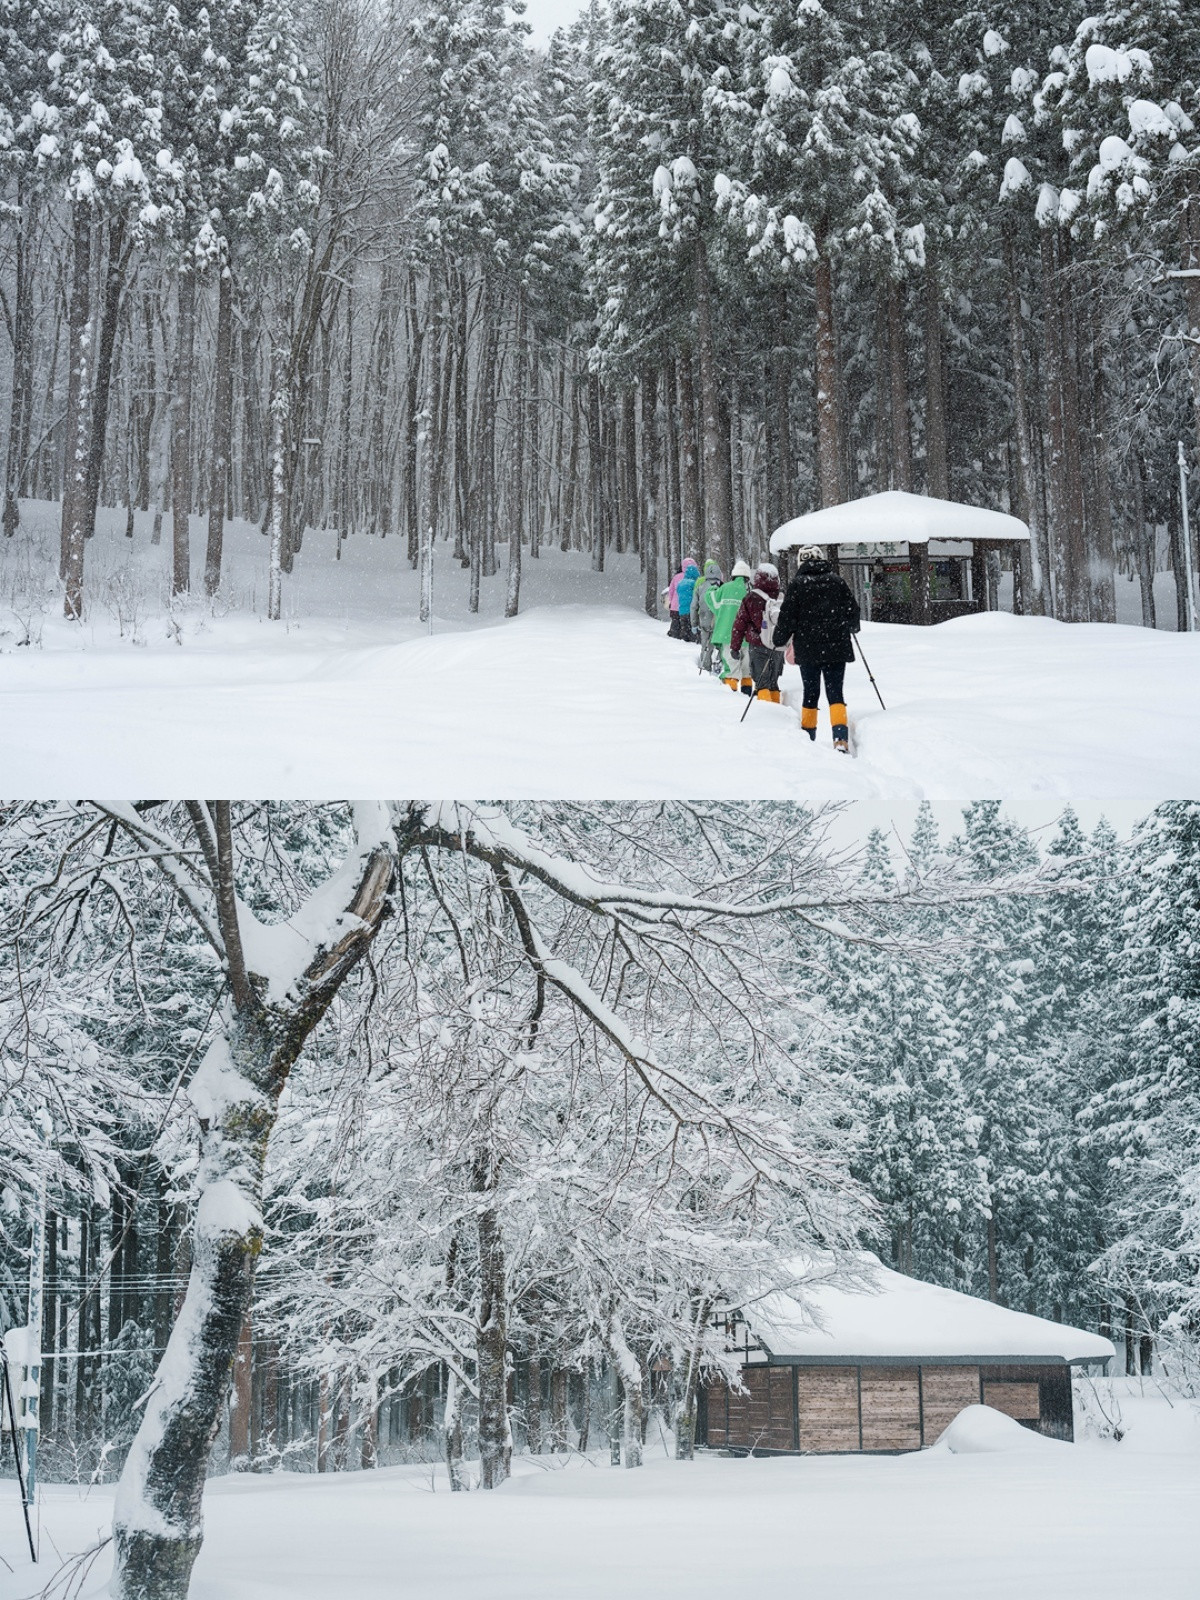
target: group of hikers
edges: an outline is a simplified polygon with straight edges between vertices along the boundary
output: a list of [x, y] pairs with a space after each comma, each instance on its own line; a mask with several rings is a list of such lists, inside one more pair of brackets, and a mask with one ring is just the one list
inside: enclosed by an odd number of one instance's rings
[[786, 661], [799, 667], [803, 685], [801, 726], [815, 742], [822, 681], [828, 703], [835, 750], [848, 752], [849, 732], [843, 685], [845, 666], [854, 660], [852, 636], [860, 630], [860, 609], [852, 591], [817, 545], [796, 551], [797, 569], [782, 598], [778, 568], [763, 560], [753, 569], [743, 560], [736, 561], [727, 580], [716, 560], [706, 560], [702, 570], [694, 558], [685, 558], [664, 595], [671, 619], [669, 636], [700, 644], [699, 670], [716, 673], [730, 689], [770, 702], [781, 703], [780, 679]]

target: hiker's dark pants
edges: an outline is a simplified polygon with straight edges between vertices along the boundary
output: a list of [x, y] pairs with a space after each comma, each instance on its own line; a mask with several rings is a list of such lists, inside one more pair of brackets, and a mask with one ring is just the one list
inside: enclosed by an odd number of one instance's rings
[[803, 706], [812, 709], [818, 708], [823, 675], [827, 701], [830, 706], [844, 704], [844, 678], [846, 663], [842, 662], [825, 663], [821, 662], [799, 661], [797, 664], [801, 673], [803, 685]]
[[817, 724], [817, 710], [823, 676], [832, 725], [832, 736], [835, 741], [848, 740], [848, 724], [844, 698], [845, 662], [826, 662], [798, 661], [803, 683], [802, 727], [815, 739]]
[[785, 658], [782, 650], [769, 649], [762, 646], [750, 644], [749, 649], [751, 673], [756, 689], [774, 691], [778, 689]]

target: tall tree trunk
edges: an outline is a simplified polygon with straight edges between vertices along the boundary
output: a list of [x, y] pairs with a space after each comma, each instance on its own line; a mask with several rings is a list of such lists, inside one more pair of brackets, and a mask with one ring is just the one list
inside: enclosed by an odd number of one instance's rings
[[90, 393], [93, 365], [91, 299], [91, 267], [92, 221], [90, 207], [78, 202], [72, 208], [72, 283], [68, 314], [70, 363], [68, 378], [65, 466], [61, 516], [60, 573], [65, 582], [64, 616], [69, 620], [79, 620], [82, 614], [86, 500], [85, 492], [91, 416]]
[[649, 362], [643, 369], [640, 385], [641, 415], [641, 467], [644, 583], [643, 606], [648, 617], [657, 618], [659, 609], [659, 528], [660, 516], [658, 470], [659, 466], [658, 405], [658, 370]]
[[700, 460], [696, 434], [696, 410], [692, 358], [688, 350], [679, 353], [676, 363], [678, 380], [680, 502], [679, 551], [673, 551], [670, 576], [681, 568], [685, 555], [692, 554], [702, 561], [708, 553], [703, 547], [703, 531], [701, 524]]
[[697, 1401], [699, 1385], [700, 1358], [704, 1336], [712, 1309], [712, 1301], [703, 1295], [697, 1299], [694, 1326], [694, 1335], [688, 1350], [687, 1364], [683, 1376], [683, 1389], [676, 1421], [676, 1460], [692, 1460], [694, 1456]]
[[1090, 485], [1091, 489], [1089, 516], [1092, 549], [1088, 569], [1091, 591], [1090, 615], [1093, 621], [1112, 623], [1116, 622], [1115, 559], [1112, 517], [1112, 483], [1108, 462], [1109, 409], [1105, 384], [1105, 357], [1098, 294], [1093, 298], [1087, 347], [1091, 376], [1089, 400]]
[[604, 500], [600, 382], [599, 375], [589, 369], [587, 380], [587, 412], [589, 467], [589, 520], [592, 551], [592, 569], [599, 572], [605, 571], [605, 552], [603, 504]]
[[262, 1244], [263, 1178], [267, 1146], [290, 1069], [345, 978], [365, 952], [386, 913], [396, 857], [372, 816], [368, 835], [345, 865], [346, 907], [335, 943], [322, 947], [288, 991], [288, 1001], [263, 1004], [260, 987], [252, 985], [242, 952], [228, 806], [216, 802], [205, 825], [205, 854], [212, 857], [220, 928], [229, 972], [230, 996], [219, 1030], [189, 1090], [202, 1127], [191, 1269], [187, 1292], [119, 1481], [114, 1510], [115, 1568], [112, 1591], [117, 1600], [186, 1600], [192, 1568], [202, 1542], [202, 1500], [207, 1466], [227, 1397], [240, 1334], [252, 1300], [255, 1264]]
[[1060, 321], [1058, 315], [1054, 232], [1049, 226], [1040, 230], [1040, 246], [1044, 331], [1044, 385], [1046, 398], [1048, 455], [1046, 475], [1048, 498], [1049, 537], [1053, 574], [1051, 614], [1069, 618], [1070, 612], [1065, 587], [1067, 504], [1064, 429], [1061, 374], [1062, 356]]
[[[476, 1341], [479, 1402], [478, 1430], [482, 1489], [495, 1489], [510, 1476], [512, 1445], [507, 1402], [507, 1347], [506, 1314], [507, 1290], [504, 1249], [499, 1216], [493, 1205], [482, 1202], [477, 1217], [480, 1284], [480, 1294]], [[490, 1150], [481, 1150], [474, 1159], [473, 1184], [476, 1193], [485, 1198], [494, 1192], [496, 1177], [495, 1160]]]
[[1147, 525], [1145, 506], [1145, 464], [1140, 451], [1135, 451], [1133, 466], [1134, 555], [1141, 593], [1142, 625], [1150, 629], [1156, 629], [1156, 612], [1154, 592], [1154, 580], [1156, 564], [1156, 528]]
[[643, 1463], [643, 1449], [645, 1414], [644, 1375], [641, 1364], [628, 1344], [619, 1315], [614, 1313], [607, 1333], [607, 1342], [620, 1378], [624, 1399], [622, 1426], [624, 1449], [624, 1464], [626, 1468], [639, 1468]]
[[[411, 269], [408, 275], [406, 308], [408, 340], [405, 392], [404, 476], [405, 482], [405, 515], [407, 539], [407, 555], [410, 565], [415, 568], [419, 561], [420, 511], [418, 493], [418, 437], [420, 422], [420, 396], [421, 366], [425, 333], [418, 306], [416, 271]], [[470, 608], [477, 610], [477, 603]]]
[[839, 503], [842, 497], [842, 469], [841, 386], [834, 314], [832, 267], [822, 234], [818, 234], [818, 254], [815, 269], [816, 317], [816, 403], [817, 425], [817, 479], [821, 506]]
[[281, 333], [277, 333], [272, 353], [270, 413], [271, 417], [270, 471], [270, 531], [268, 592], [268, 620], [280, 620], [281, 613], [282, 579], [285, 534], [285, 464], [287, 405], [288, 401]]
[[927, 491], [931, 496], [946, 499], [950, 495], [941, 296], [936, 259], [931, 250], [927, 254], [924, 278], [925, 413], [926, 479]]
[[913, 468], [910, 419], [908, 410], [907, 349], [903, 287], [899, 281], [889, 276], [886, 287], [891, 445], [893, 488], [912, 493], [913, 485]]
[[216, 595], [221, 579], [225, 509], [229, 490], [233, 383], [232, 363], [233, 299], [232, 267], [227, 247], [223, 250], [218, 279], [218, 307], [215, 355], [213, 433], [205, 570], [205, 589], [209, 596]]
[[34, 291], [33, 244], [36, 221], [33, 181], [23, 167], [19, 167], [16, 198], [17, 218], [14, 242], [12, 332], [13, 336], [11, 396], [5, 470], [3, 533], [8, 538], [15, 533], [20, 521], [19, 499], [23, 492], [32, 430], [34, 351]]
[[1181, 238], [1181, 267], [1187, 275], [1181, 280], [1184, 293], [1188, 339], [1187, 347], [1196, 438], [1200, 442], [1200, 181], [1193, 167], [1186, 168], [1186, 189], [1184, 202], [1179, 211]]
[[84, 536], [89, 539], [94, 535], [106, 441], [116, 338], [130, 251], [123, 214], [119, 213], [110, 222], [99, 335], [97, 346], [88, 455], [84, 491]]
[[703, 431], [704, 556], [714, 558], [728, 571], [732, 566], [733, 555], [727, 432], [722, 426], [721, 405], [717, 371], [711, 281], [706, 248], [701, 238], [695, 242], [694, 264], [697, 313], [697, 334]]
[[1030, 528], [1029, 547], [1017, 551], [1017, 559], [1028, 564], [1029, 583], [1022, 586], [1027, 592], [1026, 608], [1036, 615], [1045, 615], [1051, 612], [1048, 582], [1050, 559], [1045, 520], [1041, 514], [1041, 502], [1033, 452], [1026, 372], [1023, 316], [1011, 219], [1006, 219], [1005, 232], [1006, 292], [1017, 473], [1020, 500], [1018, 514]]
[[519, 611], [526, 498], [525, 469], [527, 395], [526, 390], [528, 354], [526, 303], [523, 291], [518, 293], [516, 320], [516, 345], [514, 362], [512, 455], [516, 490], [514, 497], [508, 537], [508, 565], [505, 610], [505, 618], [515, 617]]
[[194, 364], [196, 272], [191, 261], [183, 261], [178, 272], [178, 307], [177, 352], [172, 420], [172, 488], [173, 554], [172, 593], [178, 595], [190, 589], [189, 517], [191, 504], [192, 390]]
[[636, 548], [644, 561], [643, 507], [639, 482], [636, 414], [637, 400], [634, 386], [630, 384], [622, 395], [621, 410], [621, 442], [623, 454], [624, 508], [622, 523], [624, 542]]

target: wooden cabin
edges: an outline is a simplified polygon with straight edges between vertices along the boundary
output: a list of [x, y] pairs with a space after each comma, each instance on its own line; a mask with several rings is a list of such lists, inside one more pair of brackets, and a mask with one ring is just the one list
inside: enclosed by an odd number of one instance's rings
[[849, 1285], [819, 1279], [791, 1294], [770, 1293], [748, 1315], [724, 1321], [731, 1348], [742, 1352], [741, 1389], [716, 1380], [705, 1389], [697, 1434], [709, 1448], [751, 1453], [898, 1453], [930, 1447], [964, 1407], [982, 1402], [1049, 1437], [1073, 1441], [1072, 1370], [1080, 1364], [1098, 1364], [1104, 1371], [1115, 1350], [1106, 1338], [903, 1276], [867, 1257], [864, 1283]]
[[890, 491], [831, 506], [790, 520], [772, 534], [769, 547], [777, 556], [805, 545], [822, 546], [853, 589], [866, 619], [926, 625], [995, 607], [994, 587], [988, 583], [988, 555], [1008, 549], [1014, 553], [1014, 568], [1019, 565], [1020, 547], [1029, 543], [1029, 527], [1016, 517], [992, 510], [899, 491]]

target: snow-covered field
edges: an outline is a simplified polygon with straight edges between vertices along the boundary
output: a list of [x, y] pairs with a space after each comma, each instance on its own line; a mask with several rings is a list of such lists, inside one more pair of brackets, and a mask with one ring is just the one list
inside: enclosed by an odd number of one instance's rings
[[[857, 758], [835, 755], [824, 718], [816, 746], [802, 738], [793, 709], [756, 703], [740, 723], [744, 702], [696, 671], [695, 653], [642, 614], [636, 558], [614, 557], [606, 574], [592, 573], [586, 557], [551, 551], [527, 565], [521, 617], [502, 621], [503, 575], [488, 580], [481, 616], [467, 617], [464, 576], [439, 546], [434, 636], [416, 624], [416, 584], [399, 542], [353, 537], [335, 563], [332, 534], [310, 533], [286, 590], [284, 621], [272, 624], [256, 618], [265, 580], [265, 540], [244, 523], [231, 529], [228, 593], [216, 606], [197, 600], [172, 613], [163, 605], [168, 544], [151, 549], [143, 517], [131, 546], [110, 512], [89, 552], [89, 614], [81, 627], [59, 621], [53, 580], [54, 516], [52, 507], [34, 508], [33, 529], [0, 551], [0, 793], [9, 798], [91, 791], [328, 797], [337, 794], [479, 793], [494, 797], [745, 796], [870, 800], [890, 808], [1000, 796], [1050, 814], [1066, 800], [1117, 810], [1200, 793], [1200, 638], [1128, 626], [1072, 626], [1000, 612], [921, 629], [867, 624], [861, 637], [888, 708], [882, 711], [857, 663], [846, 676]], [[798, 695], [798, 673], [789, 668], [784, 686]]]
[[[1200, 1427], [1192, 1407], [1169, 1404], [1151, 1387], [1122, 1401], [1127, 1434], [1122, 1443], [1061, 1445], [1039, 1440], [1016, 1452], [954, 1454], [942, 1449], [910, 1456], [745, 1460], [705, 1457], [687, 1465], [657, 1457], [636, 1473], [578, 1460], [565, 1470], [545, 1458], [518, 1460], [515, 1479], [497, 1493], [451, 1496], [430, 1468], [399, 1468], [329, 1477], [287, 1475], [215, 1478], [206, 1495], [206, 1542], [192, 1583], [192, 1600], [537, 1600], [722, 1600], [746, 1594], [757, 1600], [1015, 1600], [1193, 1600], [1197, 1592], [1196, 1506], [1200, 1503]], [[11, 1482], [0, 1495], [0, 1552], [14, 1572], [0, 1571], [0, 1600], [34, 1595], [58, 1559], [82, 1548], [107, 1527], [112, 1491], [48, 1487], [40, 1510], [44, 1565], [36, 1579], [22, 1550], [20, 1513]], [[102, 1554], [82, 1596], [102, 1595], [110, 1557]]]

